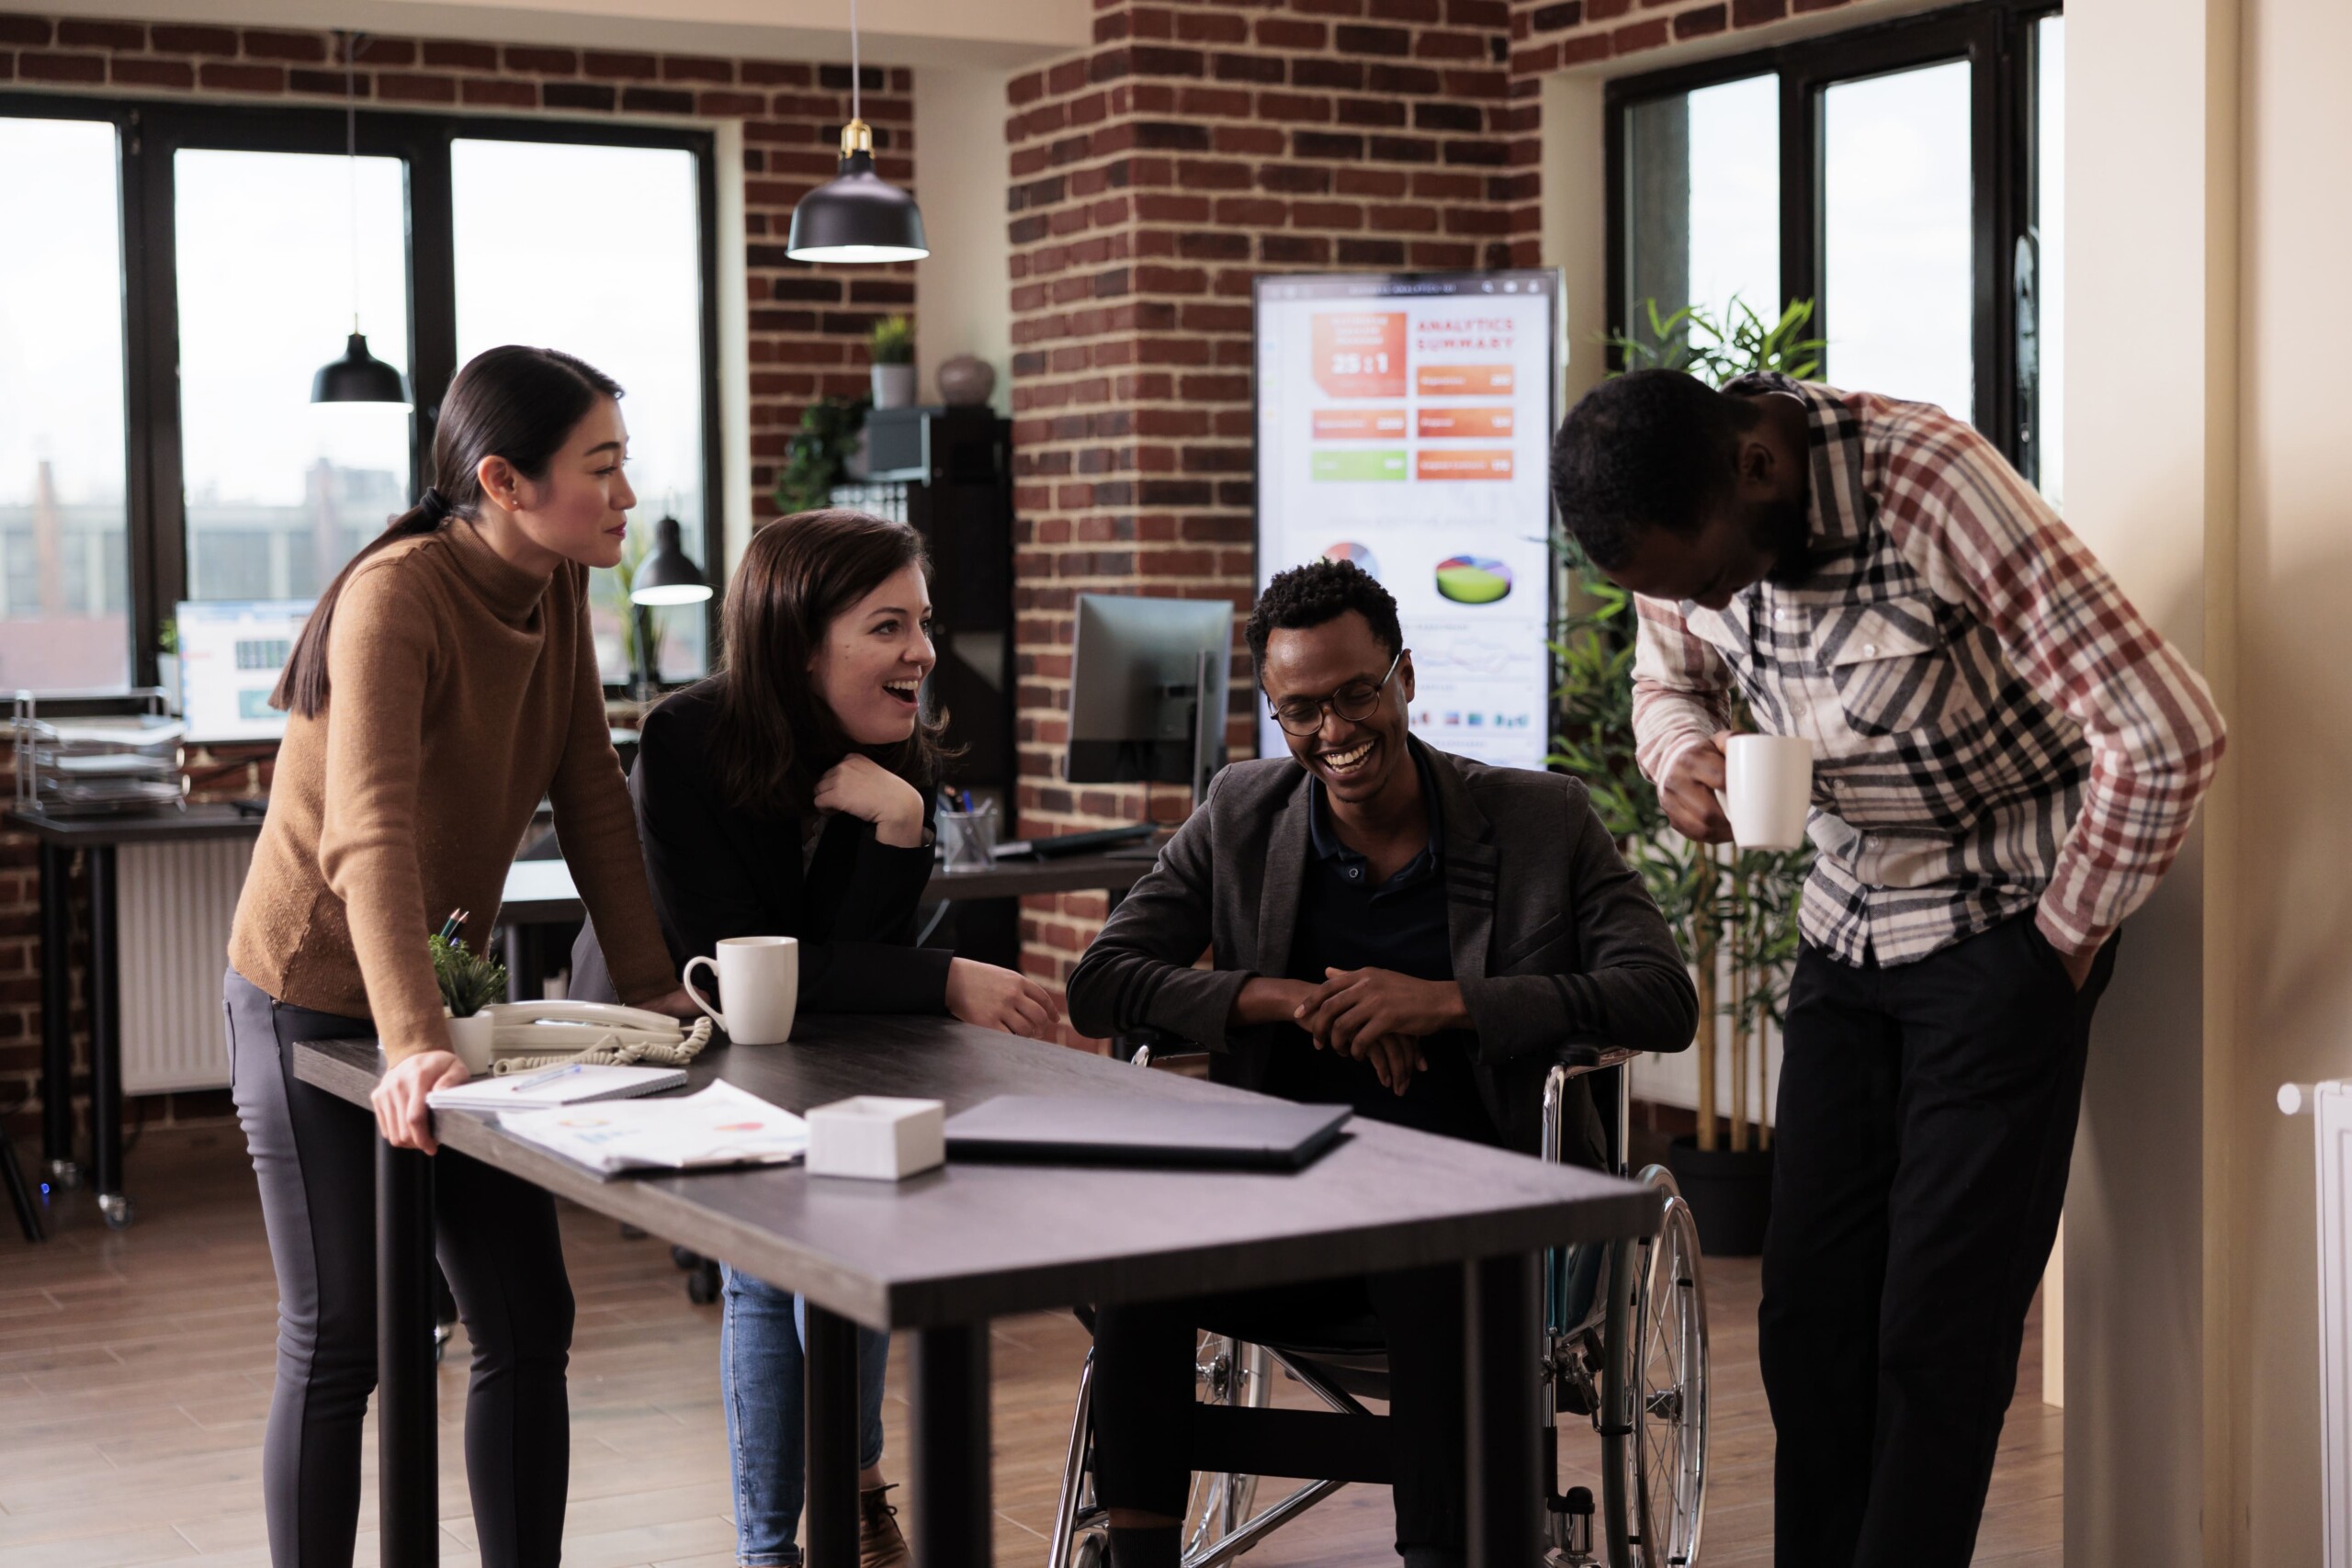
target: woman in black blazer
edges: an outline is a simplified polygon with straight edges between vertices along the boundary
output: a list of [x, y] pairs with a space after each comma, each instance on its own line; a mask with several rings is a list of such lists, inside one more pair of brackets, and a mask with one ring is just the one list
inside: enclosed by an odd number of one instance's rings
[[[729, 667], [649, 713], [629, 782], [657, 913], [673, 960], [680, 964], [731, 936], [786, 935], [799, 939], [799, 1010], [814, 1012], [944, 1012], [984, 1027], [1047, 1039], [1057, 1020], [1052, 995], [1021, 974], [915, 945], [917, 906], [933, 869], [932, 807], [941, 769], [940, 726], [922, 719], [919, 688], [934, 663], [922, 544], [909, 526], [836, 508], [784, 518], [755, 534], [729, 588], [724, 615]], [[804, 1489], [800, 1315], [790, 1293], [728, 1270], [721, 1369], [735, 1483], [740, 1562], [747, 1568], [781, 1568], [800, 1562], [795, 1540]], [[879, 1468], [887, 1334], [860, 1330], [862, 1562], [875, 1568], [907, 1561]], [[586, 999], [612, 999], [593, 925], [574, 946], [571, 994]]]

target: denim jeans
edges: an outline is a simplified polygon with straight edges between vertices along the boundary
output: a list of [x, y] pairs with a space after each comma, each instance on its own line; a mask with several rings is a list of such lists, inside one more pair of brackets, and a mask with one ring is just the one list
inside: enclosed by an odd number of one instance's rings
[[[805, 1305], [794, 1294], [729, 1269], [724, 1273], [721, 1378], [734, 1485], [739, 1562], [745, 1568], [797, 1568], [802, 1559], [796, 1539], [806, 1490], [804, 1389]], [[882, 1407], [889, 1342], [887, 1333], [860, 1327], [857, 1336], [861, 1471], [879, 1463], [883, 1447]]]

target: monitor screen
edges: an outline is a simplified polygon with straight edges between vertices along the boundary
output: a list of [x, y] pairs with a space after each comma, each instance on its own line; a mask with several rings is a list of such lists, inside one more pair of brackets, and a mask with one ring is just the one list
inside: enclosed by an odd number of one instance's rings
[[[1255, 279], [1257, 583], [1261, 590], [1276, 573], [1320, 556], [1354, 561], [1394, 595], [1417, 675], [1410, 729], [1434, 747], [1490, 762], [1540, 769], [1549, 749], [1552, 668], [1549, 640], [1555, 583], [1547, 459], [1561, 364], [1560, 276], [1550, 269], [1455, 274], [1270, 275]], [[1260, 754], [1283, 755], [1283, 737], [1260, 704]]]
[[183, 602], [176, 608], [183, 710], [189, 743], [274, 740], [283, 737], [287, 715], [268, 705], [270, 694], [314, 604], [311, 600]]

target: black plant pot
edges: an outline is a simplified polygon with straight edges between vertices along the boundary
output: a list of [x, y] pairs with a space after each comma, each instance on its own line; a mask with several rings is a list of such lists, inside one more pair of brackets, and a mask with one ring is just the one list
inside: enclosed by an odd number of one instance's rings
[[1700, 1150], [1692, 1134], [1675, 1138], [1665, 1161], [1691, 1210], [1705, 1257], [1752, 1257], [1761, 1253], [1770, 1210], [1773, 1157], [1771, 1150]]

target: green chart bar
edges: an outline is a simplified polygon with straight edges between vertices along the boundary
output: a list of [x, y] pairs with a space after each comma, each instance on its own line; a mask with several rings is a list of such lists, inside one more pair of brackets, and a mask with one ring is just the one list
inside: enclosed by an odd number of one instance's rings
[[1403, 481], [1407, 477], [1407, 454], [1400, 450], [1348, 450], [1318, 451], [1312, 454], [1312, 479], [1316, 481]]

